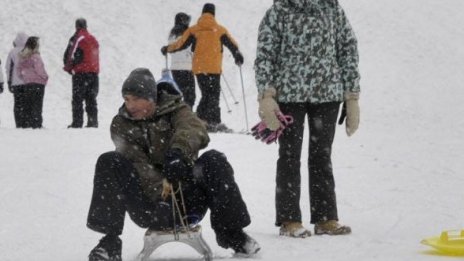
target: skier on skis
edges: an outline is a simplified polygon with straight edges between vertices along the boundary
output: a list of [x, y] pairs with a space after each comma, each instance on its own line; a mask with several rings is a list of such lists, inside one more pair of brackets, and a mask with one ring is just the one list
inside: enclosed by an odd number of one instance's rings
[[[192, 71], [192, 50], [188, 48], [171, 54], [171, 60], [170, 69], [172, 73], [173, 78], [179, 87], [182, 92], [185, 102], [193, 109], [195, 102], [196, 97], [195, 92], [195, 80], [194, 75]], [[191, 18], [188, 14], [182, 12], [178, 12], [175, 17], [175, 26], [171, 29], [168, 40], [170, 44], [181, 38], [182, 34], [188, 29]]]
[[215, 4], [208, 3], [203, 6], [201, 17], [198, 20], [197, 24], [187, 29], [179, 40], [166, 46], [162, 47], [161, 51], [163, 55], [181, 50], [191, 46], [194, 52], [192, 64], [192, 70], [197, 79], [202, 96], [196, 110], [198, 117], [207, 122], [207, 130], [210, 132], [232, 132], [225, 124], [221, 123], [221, 114], [219, 104], [221, 88], [220, 83], [220, 79], [222, 71], [223, 46], [225, 46], [231, 51], [236, 63], [239, 67], [243, 64], [244, 58], [239, 50], [238, 45], [226, 29], [222, 26], [218, 24], [215, 18]]
[[257, 242], [242, 230], [250, 224], [250, 217], [238, 187], [234, 180], [233, 170], [225, 155], [215, 150], [206, 151], [198, 158], [199, 151], [208, 145], [209, 139], [204, 123], [193, 113], [188, 105], [182, 101], [182, 97], [164, 92], [176, 83], [163, 80], [156, 83], [150, 71], [144, 68], [139, 68], [132, 71], [122, 86], [123, 105], [113, 120], [111, 126], [111, 137], [117, 150], [102, 154], [96, 164], [93, 194], [88, 215], [87, 227], [105, 235], [90, 253], [89, 261], [106, 260], [121, 260], [122, 243], [119, 237], [123, 229], [126, 211], [138, 226], [158, 231], [167, 231], [173, 228], [172, 204], [168, 194], [169, 184], [177, 185], [181, 182], [189, 223], [201, 222], [209, 207], [212, 227], [216, 235], [217, 243], [223, 248], [231, 248], [237, 253], [251, 256], [261, 249]]
[[3, 93], [4, 88], [3, 84], [4, 85], [3, 73], [3, 69], [1, 69], [1, 59], [0, 61], [0, 94]]

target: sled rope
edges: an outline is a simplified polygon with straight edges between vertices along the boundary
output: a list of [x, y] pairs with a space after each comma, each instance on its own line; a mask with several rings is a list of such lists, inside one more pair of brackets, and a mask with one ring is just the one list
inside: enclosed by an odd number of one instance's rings
[[[185, 216], [187, 212], [185, 204], [185, 202], [182, 190], [182, 185], [180, 181], [178, 184], [178, 189], [176, 190], [175, 191], [172, 184], [170, 184], [171, 190], [172, 207], [173, 215], [173, 231], [175, 239], [178, 240], [179, 238], [179, 232], [177, 228], [176, 219], [177, 214], [178, 216], [181, 224], [181, 228], [182, 228], [188, 233], [186, 234], [190, 234], [190, 230], [188, 225], [186, 221], [187, 221], [187, 216]], [[179, 193], [182, 207], [182, 211], [177, 200], [176, 194]], [[183, 211], [184, 215], [181, 215]]]

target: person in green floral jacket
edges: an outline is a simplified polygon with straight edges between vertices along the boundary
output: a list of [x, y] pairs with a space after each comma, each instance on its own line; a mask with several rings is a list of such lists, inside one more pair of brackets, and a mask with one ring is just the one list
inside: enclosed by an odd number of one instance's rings
[[293, 116], [294, 121], [279, 138], [279, 157], [277, 162], [276, 193], [276, 225], [280, 227], [280, 234], [295, 237], [306, 237], [312, 234], [302, 224], [302, 216], [299, 203], [301, 182], [300, 168], [305, 118], [307, 117], [309, 128], [309, 145], [308, 162], [311, 220], [315, 234], [328, 234], [332, 235], [349, 234], [352, 228], [338, 223], [338, 217], [333, 173], [331, 159], [332, 146], [340, 104], [344, 102], [346, 113], [346, 134], [351, 137], [358, 128], [360, 112], [358, 102], [360, 90], [359, 80], [357, 40], [343, 9], [336, 0], [277, 0], [267, 11], [259, 27], [255, 71], [256, 84], [258, 89], [259, 115], [272, 132], [282, 125], [275, 113], [280, 113]]

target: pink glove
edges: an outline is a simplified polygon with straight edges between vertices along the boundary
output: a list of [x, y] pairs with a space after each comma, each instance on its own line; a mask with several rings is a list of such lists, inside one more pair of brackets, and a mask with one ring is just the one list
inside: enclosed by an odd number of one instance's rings
[[274, 131], [268, 128], [264, 120], [263, 120], [257, 124], [251, 129], [252, 131], [252, 136], [254, 136], [256, 140], [257, 139], [267, 144], [269, 144], [276, 141], [282, 134], [286, 127], [293, 123], [293, 117], [289, 115], [286, 115], [282, 114], [280, 111], [276, 113], [276, 115], [281, 124], [280, 127], [275, 130]]

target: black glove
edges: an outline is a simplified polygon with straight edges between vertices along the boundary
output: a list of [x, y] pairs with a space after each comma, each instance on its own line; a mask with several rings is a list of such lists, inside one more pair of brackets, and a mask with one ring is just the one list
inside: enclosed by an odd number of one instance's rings
[[243, 55], [239, 52], [237, 52], [234, 58], [235, 58], [235, 64], [239, 66], [241, 66], [243, 64], [244, 60], [244, 59]]
[[344, 121], [346, 117], [346, 103], [343, 103], [342, 111], [341, 112], [338, 122], [339, 125], [343, 124]]
[[4, 89], [3, 87], [4, 83], [2, 83], [4, 82], [0, 83], [0, 93], [3, 93]]
[[11, 83], [12, 82], [7, 82], [9, 91], [12, 93], [14, 93], [14, 89]]
[[162, 52], [163, 56], [166, 56], [168, 51], [168, 47], [167, 46], [163, 46], [161, 49], [161, 54]]
[[188, 180], [192, 178], [192, 167], [187, 163], [181, 150], [176, 148], [175, 149], [171, 149], [166, 152], [164, 161], [164, 165], [163, 169], [162, 174], [170, 183], [174, 183], [185, 180]]

